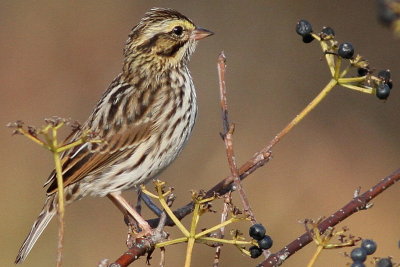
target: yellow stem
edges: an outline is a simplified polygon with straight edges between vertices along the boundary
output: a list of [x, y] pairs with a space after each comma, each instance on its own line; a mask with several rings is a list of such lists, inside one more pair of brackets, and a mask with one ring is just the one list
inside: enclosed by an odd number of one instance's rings
[[185, 228], [178, 218], [174, 215], [173, 211], [171, 210], [163, 197], [161, 189], [159, 190], [157, 190], [159, 195], [158, 198], [161, 205], [172, 220], [175, 224], [186, 237], [189, 237], [190, 235], [189, 231]]
[[341, 84], [341, 86], [354, 90], [365, 93], [370, 94], [374, 94], [376, 93], [374, 89], [372, 88], [365, 88], [349, 84]]
[[190, 235], [191, 237], [195, 236], [195, 233], [197, 225], [199, 221], [199, 216], [200, 218], [199, 211], [201, 203], [195, 202], [195, 207], [193, 213], [191, 224], [190, 231]]
[[203, 231], [195, 235], [194, 238], [197, 239], [212, 232], [216, 231], [222, 227], [234, 222], [238, 221], [241, 219], [234, 218], [230, 218], [230, 219], [213, 227]]
[[87, 142], [82, 139], [80, 139], [78, 140], [63, 146], [57, 148], [57, 152], [61, 153], [62, 152], [63, 152], [76, 146], [80, 145]]
[[206, 199], [195, 200], [200, 204], [202, 204], [207, 203], [216, 199], [217, 198], [213, 196], [214, 197], [204, 198]]
[[250, 252], [244, 248], [240, 246], [236, 245], [235, 247], [242, 253], [245, 255], [249, 256], [250, 258]]
[[39, 139], [37, 137], [33, 136], [24, 130], [25, 129], [20, 128], [16, 130], [20, 131], [19, 132], [32, 141], [49, 150], [51, 150], [50, 146], [45, 143]]
[[55, 166], [57, 182], [58, 192], [58, 207], [59, 215], [63, 217], [64, 215], [64, 188], [63, 184], [62, 171], [60, 155], [58, 152], [54, 151], [53, 153]]
[[317, 34], [313, 33], [310, 34], [314, 37], [313, 38], [319, 41], [321, 41], [321, 39]]
[[58, 125], [54, 126], [53, 125], [53, 129], [57, 131], [57, 130], [65, 125], [65, 123], [64, 122], [60, 122]]
[[49, 124], [47, 125], [40, 130], [40, 133], [47, 134], [48, 132], [52, 127], [53, 126]]
[[143, 193], [152, 198], [156, 199], [160, 198], [158, 196], [152, 193], [146, 189], [145, 188], [143, 185], [141, 188], [142, 193]]
[[334, 79], [337, 80], [338, 80], [338, 79], [340, 75], [341, 62], [342, 63], [341, 57], [337, 57], [336, 64], [335, 63]]
[[[325, 58], [330, 71], [332, 76], [333, 76], [335, 72], [334, 65], [334, 55], [327, 53], [325, 53]], [[326, 42], [327, 41], [320, 41], [321, 49], [322, 47], [323, 52], [329, 52], [328, 50], [328, 46]]]
[[248, 241], [234, 240], [236, 239], [230, 240], [217, 238], [207, 237], [202, 237], [196, 240], [199, 242], [207, 242], [220, 243], [236, 245], [252, 245], [253, 243], [254, 242]]
[[185, 264], [184, 267], [190, 267], [194, 244], [195, 242], [195, 238], [191, 237], [189, 237], [188, 242], [186, 254]]
[[367, 76], [361, 76], [363, 77], [359, 77], [343, 78], [339, 78], [338, 80], [339, 84], [348, 83], [362, 82], [365, 81], [366, 77]]
[[326, 96], [337, 84], [337, 82], [335, 79], [331, 79], [331, 80], [325, 87], [297, 116], [280, 132], [278, 134], [273, 140], [270, 144], [270, 148], [271, 147], [277, 143], [296, 125], [306, 116], [307, 116], [309, 112], [313, 110]]
[[188, 241], [188, 238], [186, 237], [183, 237], [179, 238], [163, 242], [162, 242], [155, 244], [155, 247], [164, 247], [170, 245], [186, 242]]
[[[56, 152], [54, 146], [53, 148], [53, 154], [55, 166], [57, 182], [58, 192], [57, 191], [58, 199], [58, 212], [59, 226], [58, 237], [57, 262], [56, 266], [61, 267], [62, 265], [62, 252], [63, 248], [64, 230], [64, 188], [63, 184], [62, 171], [60, 155], [57, 151]], [[57, 145], [57, 141], [55, 140], [54, 139], [53, 144]]]
[[310, 261], [307, 266], [308, 267], [312, 267], [314, 264], [317, 258], [322, 251], [323, 250], [323, 246], [317, 246], [317, 249]]
[[341, 78], [345, 76], [351, 68], [352, 66], [353, 65], [348, 65], [341, 73], [339, 77]]

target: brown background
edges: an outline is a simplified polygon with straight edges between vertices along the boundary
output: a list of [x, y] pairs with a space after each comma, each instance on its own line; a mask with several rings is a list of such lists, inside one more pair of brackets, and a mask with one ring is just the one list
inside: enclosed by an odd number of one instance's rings
[[[317, 42], [305, 46], [294, 32], [296, 20], [307, 18], [317, 31], [327, 24], [335, 29], [338, 41], [348, 41], [378, 69], [390, 68], [395, 78], [391, 98], [385, 103], [375, 97], [337, 87], [321, 105], [276, 147], [273, 161], [246, 180], [245, 186], [258, 219], [265, 224], [274, 240], [274, 252], [304, 232], [297, 220], [326, 216], [350, 200], [355, 189], [360, 185], [365, 190], [399, 167], [400, 146], [399, 137], [400, 94], [397, 81], [400, 73], [399, 56], [399, 40], [377, 22], [375, 1], [356, 0], [350, 1], [215, 1], [25, 1], [0, 1], [0, 108], [0, 126], [19, 118], [34, 125], [42, 125], [42, 118], [54, 115], [73, 118], [83, 122], [102, 93], [121, 67], [123, 45], [131, 28], [151, 6], [173, 7], [191, 18], [199, 25], [216, 32], [215, 36], [201, 42], [191, 62], [191, 69], [197, 89], [200, 108], [199, 119], [190, 142], [180, 157], [161, 177], [175, 187], [178, 198], [176, 206], [186, 203], [190, 197], [189, 190], [208, 188], [229, 173], [219, 132], [221, 127], [218, 99], [216, 57], [222, 49], [228, 57], [227, 80], [231, 117], [236, 124], [235, 143], [238, 162], [242, 163], [265, 144], [315, 96], [329, 80], [329, 74]], [[12, 266], [18, 249], [43, 203], [44, 193], [42, 186], [52, 166], [51, 155], [22, 137], [11, 137], [10, 130], [3, 128], [0, 132], [1, 147], [0, 266]], [[119, 213], [107, 199], [89, 198], [67, 208], [64, 266], [94, 266], [102, 258], [115, 259], [125, 248], [126, 228]], [[352, 234], [376, 240], [380, 246], [375, 256], [393, 256], [400, 263], [398, 243], [400, 236], [399, 188], [397, 184], [374, 201], [374, 208], [355, 215], [341, 225], [350, 226]], [[27, 260], [26, 266], [54, 266], [55, 260], [57, 223], [53, 222], [40, 239]], [[259, 261], [243, 257], [235, 248], [225, 247], [222, 254], [222, 266], [255, 266]], [[342, 266], [351, 261], [341, 253], [350, 249], [324, 251], [315, 266]], [[205, 246], [195, 246], [194, 266], [211, 266], [214, 250]], [[285, 266], [305, 266], [316, 248], [312, 244], [288, 260]], [[167, 266], [183, 266], [184, 245], [167, 248]], [[203, 228], [219, 221], [219, 215], [205, 215]], [[249, 224], [243, 223], [234, 227], [247, 231]], [[158, 251], [151, 265], [158, 266]], [[169, 229], [173, 237], [179, 237], [179, 232]], [[215, 208], [219, 210], [222, 204], [216, 201]], [[145, 266], [144, 259], [136, 265]], [[136, 197], [130, 192], [131, 201]]]

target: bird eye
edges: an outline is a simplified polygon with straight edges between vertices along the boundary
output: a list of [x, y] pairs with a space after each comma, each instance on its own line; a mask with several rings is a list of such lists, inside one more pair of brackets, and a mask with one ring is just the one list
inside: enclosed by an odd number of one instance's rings
[[183, 28], [180, 26], [175, 26], [172, 31], [175, 35], [180, 36], [181, 36], [183, 32]]

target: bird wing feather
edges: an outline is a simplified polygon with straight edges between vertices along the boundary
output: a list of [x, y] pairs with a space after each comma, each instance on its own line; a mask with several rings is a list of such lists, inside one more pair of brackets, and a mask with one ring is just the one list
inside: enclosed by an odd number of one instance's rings
[[[90, 175], [94, 175], [103, 171], [116, 163], [119, 159], [124, 158], [129, 154], [141, 143], [148, 139], [156, 129], [154, 121], [148, 119], [144, 122], [140, 123], [126, 124], [117, 132], [110, 134], [103, 138], [104, 144], [90, 144], [98, 149], [94, 149], [87, 143], [72, 149], [67, 153], [62, 156], [62, 164], [64, 187], [77, 182], [83, 178]], [[55, 171], [53, 170], [44, 186], [51, 184], [47, 190], [47, 194], [50, 195], [57, 191], [57, 181]]]

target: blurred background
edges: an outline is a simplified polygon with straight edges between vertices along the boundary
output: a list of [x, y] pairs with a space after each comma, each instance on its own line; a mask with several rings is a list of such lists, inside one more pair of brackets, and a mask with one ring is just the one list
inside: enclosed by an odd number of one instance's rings
[[[219, 135], [221, 127], [216, 59], [222, 49], [228, 57], [227, 86], [231, 120], [236, 123], [235, 146], [238, 163], [243, 163], [259, 150], [299, 112], [326, 85], [330, 77], [318, 43], [304, 44], [294, 30], [298, 19], [308, 19], [317, 32], [324, 26], [332, 26], [340, 42], [352, 42], [357, 52], [366, 57], [376, 69], [391, 69], [395, 86], [388, 101], [379, 101], [376, 97], [337, 87], [328, 97], [275, 148], [273, 160], [246, 179], [244, 185], [258, 220], [264, 224], [274, 241], [273, 253], [305, 231], [299, 220], [327, 216], [351, 200], [354, 190], [359, 186], [366, 190], [399, 167], [400, 149], [400, 95], [397, 81], [400, 75], [399, 48], [400, 41], [394, 37], [391, 31], [378, 23], [375, 1], [356, 0], [282, 1], [106, 1], [98, 0], [76, 1], [25, 1], [0, 1], [0, 108], [0, 125], [20, 119], [31, 125], [43, 125], [43, 118], [55, 115], [84, 121], [103, 92], [122, 67], [122, 48], [129, 32], [147, 10], [154, 6], [176, 8], [200, 26], [215, 31], [215, 35], [202, 41], [192, 59], [190, 67], [197, 90], [199, 105], [199, 118], [190, 142], [176, 162], [159, 177], [175, 187], [177, 198], [174, 206], [178, 207], [188, 202], [191, 190], [208, 189], [229, 173], [224, 147]], [[0, 253], [0, 266], [12, 266], [18, 250], [43, 204], [45, 191], [42, 186], [52, 168], [51, 155], [25, 138], [11, 135], [11, 130], [3, 127], [0, 133], [1, 150]], [[96, 266], [102, 258], [116, 259], [125, 249], [126, 227], [118, 210], [105, 198], [87, 198], [67, 208], [64, 259], [64, 266]], [[375, 256], [394, 256], [396, 262], [400, 262], [398, 242], [400, 238], [399, 185], [395, 185], [375, 200], [373, 209], [355, 214], [339, 226], [349, 226], [353, 235], [373, 239], [379, 244]], [[39, 240], [27, 259], [25, 266], [55, 266], [57, 224], [55, 219]], [[254, 266], [261, 262], [243, 256], [233, 247], [223, 247], [221, 266]], [[342, 255], [347, 249], [323, 251], [315, 266], [344, 266], [351, 261]], [[193, 266], [211, 266], [215, 249], [200, 245], [195, 247]], [[283, 266], [305, 266], [316, 248], [312, 244], [290, 258]], [[167, 247], [167, 266], [183, 266], [185, 245]], [[203, 215], [201, 227], [208, 227], [219, 221], [219, 213]], [[249, 223], [240, 223], [232, 227], [247, 233]], [[158, 264], [159, 254], [156, 250], [151, 262], [154, 267]], [[173, 237], [182, 236], [175, 229], [167, 228]], [[216, 201], [213, 207], [220, 212], [223, 203]], [[127, 197], [133, 202], [137, 196], [129, 191]], [[133, 266], [146, 266], [142, 259]], [[188, 225], [190, 217], [183, 221]], [[148, 211], [146, 218], [153, 217]]]

